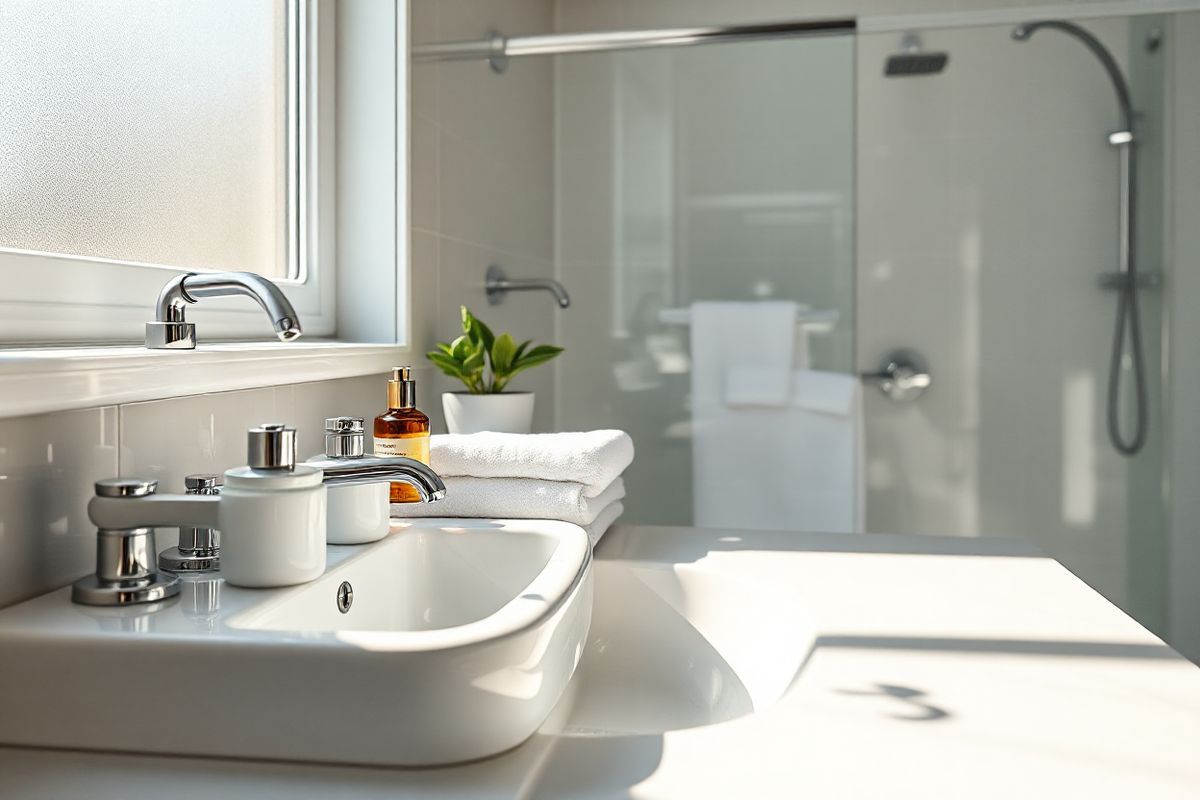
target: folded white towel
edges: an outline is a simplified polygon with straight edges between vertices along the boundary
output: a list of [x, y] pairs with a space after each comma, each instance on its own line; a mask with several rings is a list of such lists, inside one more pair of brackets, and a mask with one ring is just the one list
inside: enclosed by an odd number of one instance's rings
[[735, 406], [784, 406], [790, 401], [791, 377], [795, 359], [797, 303], [784, 301], [758, 301], [754, 302], [697, 302], [691, 306], [691, 325], [692, 355], [697, 362], [704, 360], [716, 366], [716, 371], [698, 375], [704, 392], [698, 393], [695, 379], [692, 384], [694, 397], [702, 394]]
[[484, 433], [439, 435], [431, 437], [430, 466], [443, 477], [522, 478], [581, 484], [589, 489], [589, 496], [596, 496], [610, 486], [633, 460], [634, 446], [628, 434], [616, 430], [539, 434]]
[[600, 512], [594, 521], [589, 525], [583, 526], [588, 535], [592, 545], [596, 545], [600, 539], [615, 522], [624, 511], [623, 503], [617, 501], [612, 503]]
[[792, 372], [771, 366], [766, 367], [753, 364], [734, 364], [729, 366], [726, 374], [725, 395], [726, 404], [733, 407], [752, 406], [776, 407], [785, 405], [789, 400], [792, 383]]
[[444, 477], [447, 490], [445, 499], [432, 503], [391, 504], [392, 517], [471, 517], [543, 519], [560, 520], [584, 526], [592, 524], [606, 508], [625, 496], [624, 482], [619, 477], [597, 494], [592, 495], [589, 487], [582, 483], [536, 480], [525, 478], [496, 478]]

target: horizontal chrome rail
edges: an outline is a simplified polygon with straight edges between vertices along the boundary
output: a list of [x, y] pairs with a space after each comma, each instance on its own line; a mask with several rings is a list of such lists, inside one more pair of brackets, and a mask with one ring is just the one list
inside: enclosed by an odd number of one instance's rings
[[759, 39], [819, 36], [854, 33], [857, 21], [853, 18], [830, 18], [753, 24], [702, 26], [684, 28], [566, 33], [509, 37], [496, 33], [483, 40], [434, 43], [413, 46], [411, 55], [415, 61], [488, 59], [496, 71], [502, 72], [509, 57], [536, 55], [551, 55], [636, 49], [667, 46], [678, 46]]

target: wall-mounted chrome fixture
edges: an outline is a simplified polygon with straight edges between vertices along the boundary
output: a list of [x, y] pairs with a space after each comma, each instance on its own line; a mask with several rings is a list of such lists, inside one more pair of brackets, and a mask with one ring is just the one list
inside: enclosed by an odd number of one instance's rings
[[508, 279], [500, 266], [493, 264], [488, 267], [485, 276], [485, 289], [489, 305], [499, 305], [503, 300], [505, 295], [511, 291], [544, 290], [553, 294], [559, 306], [564, 309], [570, 306], [570, 297], [562, 284], [555, 280], [547, 278], [531, 279]]
[[876, 372], [862, 374], [861, 378], [867, 383], [874, 384], [890, 399], [897, 402], [906, 402], [914, 400], [932, 385], [932, 378], [922, 358], [912, 350], [900, 349], [888, 354]]
[[902, 38], [900, 52], [889, 57], [885, 62], [884, 75], [888, 77], [906, 77], [930, 75], [942, 72], [948, 62], [948, 52], [930, 52], [923, 50], [920, 37], [916, 32], [908, 32]]
[[511, 37], [492, 31], [486, 39], [425, 44], [412, 47], [412, 58], [417, 61], [444, 60], [487, 60], [495, 72], [504, 73], [510, 57], [536, 55], [549, 55], [649, 48], [789, 37], [805, 37], [855, 33], [856, 21], [852, 18], [830, 18], [741, 25], [703, 26], [685, 28], [567, 33]]
[[[1118, 109], [1120, 128], [1107, 134], [1107, 142], [1118, 150], [1118, 184], [1117, 271], [1101, 277], [1101, 286], [1117, 290], [1116, 325], [1111, 346], [1107, 392], [1107, 429], [1112, 446], [1123, 455], [1132, 456], [1141, 450], [1147, 438], [1149, 425], [1148, 392], [1138, 293], [1139, 289], [1154, 285], [1154, 279], [1139, 271], [1135, 249], [1137, 178], [1135, 116], [1128, 83], [1114, 56], [1103, 43], [1083, 27], [1064, 20], [1042, 20], [1019, 24], [1010, 33], [1015, 41], [1026, 42], [1040, 29], [1056, 30], [1075, 39], [1086, 47], [1104, 68], [1112, 84]], [[1127, 435], [1122, 431], [1120, 401], [1124, 359], [1127, 350], [1133, 370], [1134, 425]]]
[[279, 288], [271, 281], [256, 274], [245, 272], [215, 272], [211, 273], [185, 273], [172, 278], [161, 291], [157, 301], [154, 321], [146, 323], [145, 346], [150, 349], [196, 349], [196, 324], [187, 322], [185, 316], [186, 306], [206, 297], [244, 295], [255, 299], [268, 315], [278, 338], [282, 341], [290, 341], [302, 336], [302, 329], [295, 310]]

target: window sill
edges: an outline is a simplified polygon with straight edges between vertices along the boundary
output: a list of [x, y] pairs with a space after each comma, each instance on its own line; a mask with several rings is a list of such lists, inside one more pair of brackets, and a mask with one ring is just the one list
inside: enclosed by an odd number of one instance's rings
[[0, 350], [0, 418], [152, 400], [191, 395], [333, 379], [386, 372], [409, 349], [392, 344], [361, 344], [324, 341], [286, 343], [229, 343], [202, 345], [191, 351], [148, 350], [137, 346], [58, 348], [33, 348]]

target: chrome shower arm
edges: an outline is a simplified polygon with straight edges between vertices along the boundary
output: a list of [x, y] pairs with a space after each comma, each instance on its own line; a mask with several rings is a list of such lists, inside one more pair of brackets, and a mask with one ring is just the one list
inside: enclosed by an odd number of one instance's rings
[[559, 306], [564, 309], [570, 306], [570, 297], [563, 285], [554, 279], [546, 278], [524, 279], [509, 279], [498, 265], [490, 265], [485, 276], [485, 289], [489, 305], [496, 305], [500, 303], [507, 292], [514, 291], [542, 290], [550, 292], [555, 298]]
[[[1057, 30], [1075, 38], [1087, 47], [1101, 63], [1108, 75], [1116, 93], [1125, 132], [1132, 134], [1134, 119], [1128, 85], [1118, 64], [1106, 46], [1082, 26], [1063, 20], [1042, 20], [1020, 24], [1012, 30], [1012, 38], [1018, 41], [1028, 41], [1036, 31], [1043, 28]], [[1114, 145], [1121, 143], [1110, 139]]]

